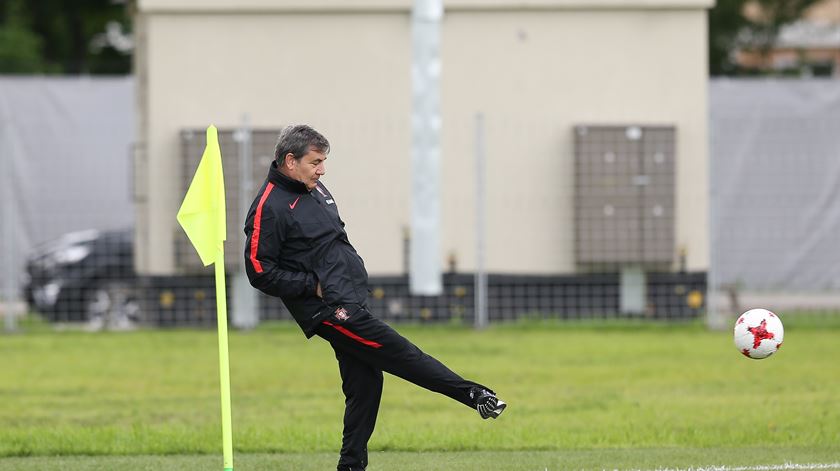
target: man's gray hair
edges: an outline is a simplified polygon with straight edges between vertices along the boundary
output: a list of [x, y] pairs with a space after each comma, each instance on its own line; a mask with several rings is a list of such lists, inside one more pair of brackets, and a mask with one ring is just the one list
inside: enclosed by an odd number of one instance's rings
[[298, 124], [285, 126], [280, 133], [275, 148], [274, 158], [281, 164], [287, 154], [292, 153], [295, 159], [299, 160], [306, 154], [312, 150], [326, 154], [329, 153], [330, 145], [327, 139], [321, 134], [308, 125]]

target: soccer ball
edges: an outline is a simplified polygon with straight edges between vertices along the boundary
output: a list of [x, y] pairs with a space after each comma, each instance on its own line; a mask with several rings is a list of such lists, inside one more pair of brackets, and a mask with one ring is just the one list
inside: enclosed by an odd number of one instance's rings
[[739, 351], [744, 355], [753, 359], [762, 359], [774, 354], [783, 344], [784, 330], [781, 320], [773, 312], [760, 308], [746, 311], [737, 319], [734, 329], [734, 342]]

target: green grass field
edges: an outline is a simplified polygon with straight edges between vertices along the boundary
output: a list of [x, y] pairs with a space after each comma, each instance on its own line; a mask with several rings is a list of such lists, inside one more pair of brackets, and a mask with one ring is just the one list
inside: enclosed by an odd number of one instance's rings
[[[757, 361], [744, 358], [733, 347], [730, 332], [710, 332], [698, 325], [528, 323], [492, 327], [483, 333], [453, 326], [397, 326], [403, 334], [464, 376], [492, 386], [511, 406], [498, 421], [481, 421], [475, 412], [449, 399], [387, 375], [378, 426], [370, 444], [371, 470], [470, 469], [517, 470], [694, 468], [701, 466], [747, 466], [791, 463], [840, 463], [840, 328], [788, 325], [783, 349], [771, 359]], [[35, 325], [21, 334], [0, 335], [0, 470], [177, 469], [222, 469], [217, 341], [215, 331], [142, 331], [122, 333], [57, 332]], [[251, 332], [231, 332], [230, 341], [235, 469], [333, 469], [340, 443], [343, 402], [335, 359], [329, 345], [317, 338], [307, 341], [292, 324], [272, 324]]]

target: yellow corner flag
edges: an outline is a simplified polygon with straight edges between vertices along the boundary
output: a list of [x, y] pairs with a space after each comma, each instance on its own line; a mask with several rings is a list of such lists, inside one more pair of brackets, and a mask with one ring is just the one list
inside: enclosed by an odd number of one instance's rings
[[224, 262], [224, 240], [226, 239], [225, 196], [222, 162], [218, 139], [217, 129], [211, 125], [206, 130], [207, 143], [203, 155], [177, 215], [177, 220], [184, 230], [205, 266], [215, 263], [215, 274], [218, 330], [223, 440], [224, 471], [233, 471], [229, 362], [228, 355], [227, 313]]
[[207, 140], [206, 147], [195, 174], [178, 213], [177, 218], [205, 266], [209, 265], [217, 261], [218, 251], [226, 238], [225, 203], [225, 195], [221, 156], [216, 128], [212, 125], [207, 128]]

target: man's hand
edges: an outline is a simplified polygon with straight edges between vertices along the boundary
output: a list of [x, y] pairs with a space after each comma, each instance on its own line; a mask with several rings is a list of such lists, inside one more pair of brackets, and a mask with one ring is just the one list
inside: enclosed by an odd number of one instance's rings
[[323, 298], [322, 293], [320, 282], [318, 282], [316, 286], [316, 294], [319, 298]]

